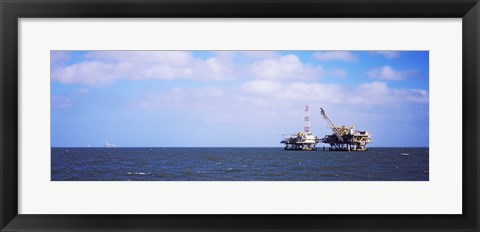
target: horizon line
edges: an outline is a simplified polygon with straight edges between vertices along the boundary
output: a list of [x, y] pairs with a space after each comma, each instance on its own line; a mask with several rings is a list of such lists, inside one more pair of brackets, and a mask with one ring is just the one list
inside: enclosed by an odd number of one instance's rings
[[[282, 148], [284, 147], [264, 146], [249, 146], [251, 147], [245, 146], [123, 146], [125, 147], [119, 146], [114, 147], [94, 146], [89, 146], [91, 147], [85, 146], [52, 146], [49, 148]], [[371, 148], [429, 148], [429, 146], [371, 146], [373, 147], [368, 147]], [[317, 149], [319, 148], [323, 148], [323, 146], [321, 147], [316, 147]], [[324, 147], [327, 148], [329, 147]]]

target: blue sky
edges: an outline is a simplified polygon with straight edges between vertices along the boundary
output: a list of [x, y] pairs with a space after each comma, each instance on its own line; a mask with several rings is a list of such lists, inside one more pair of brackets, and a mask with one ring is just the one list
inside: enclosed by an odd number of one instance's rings
[[318, 111], [323, 107], [336, 125], [354, 125], [357, 129], [371, 131], [374, 142], [369, 146], [429, 146], [429, 51], [51, 51], [51, 146], [56, 147], [104, 146], [105, 140], [122, 147], [227, 147], [281, 147], [282, 134], [293, 133], [304, 130], [304, 105], [310, 105], [311, 127], [314, 134], [320, 137], [332, 133]]

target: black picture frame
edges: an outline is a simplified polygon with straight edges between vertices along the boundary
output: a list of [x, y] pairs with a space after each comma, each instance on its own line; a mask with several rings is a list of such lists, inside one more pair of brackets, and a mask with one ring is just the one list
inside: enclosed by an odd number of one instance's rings
[[[304, 231], [479, 231], [479, 129], [479, 78], [480, 6], [477, 0], [226, 0], [120, 0], [116, 1], [70, 0], [0, 0], [1, 25], [0, 90], [1, 101], [0, 110], [0, 225], [1, 231], [195, 231]], [[69, 18], [174, 17], [212, 17], [216, 18], [233, 17], [245, 18], [250, 17], [280, 17], [284, 18], [299, 17], [313, 18], [322, 17], [348, 18], [357, 17], [379, 18], [383, 17], [416, 18], [462, 18], [462, 48], [463, 70], [462, 88], [463, 106], [462, 119], [463, 155], [462, 188], [463, 196], [462, 200], [463, 214], [459, 215], [30, 215], [18, 214], [18, 80], [18, 28], [17, 19], [22, 18], [62, 18]]]

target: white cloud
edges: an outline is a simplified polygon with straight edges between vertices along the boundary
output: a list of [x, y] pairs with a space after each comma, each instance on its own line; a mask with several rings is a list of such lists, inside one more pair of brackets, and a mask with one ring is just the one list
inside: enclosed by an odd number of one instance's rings
[[323, 75], [322, 66], [314, 66], [303, 64], [297, 56], [291, 54], [273, 58], [265, 59], [258, 61], [254, 62], [250, 67], [252, 73], [254, 77], [262, 79], [277, 80], [284, 80], [288, 79], [293, 80], [302, 80], [315, 79], [320, 77]]
[[85, 55], [86, 59], [85, 61], [67, 66], [52, 68], [51, 80], [67, 84], [73, 84], [75, 83], [94, 86], [106, 86], [123, 79], [136, 80], [150, 79], [167, 80], [180, 79], [219, 80], [232, 78], [235, 74], [235, 71], [231, 61], [231, 57], [226, 53], [218, 53], [217, 56], [206, 59], [194, 59], [191, 53], [182, 51], [137, 51], [133, 52], [123, 51], [95, 51]]
[[293, 105], [304, 104], [311, 102], [322, 104], [355, 105], [373, 105], [378, 104], [408, 102], [423, 103], [428, 103], [428, 91], [416, 89], [398, 89], [390, 88], [387, 83], [378, 81], [361, 84], [355, 87], [350, 87], [334, 84], [326, 84], [299, 82], [289, 83], [284, 83], [273, 81], [256, 80], [248, 82], [241, 86], [243, 97], [247, 98], [249, 97], [254, 98], [265, 97], [269, 99], [268, 104], [278, 106], [279, 104], [288, 105]]
[[57, 81], [68, 84], [79, 83], [83, 84], [99, 86], [111, 84], [114, 80], [123, 75], [120, 70], [119, 67], [114, 65], [95, 61], [88, 61], [53, 70], [51, 77], [53, 81]]
[[410, 89], [406, 90], [403, 90], [407, 92], [407, 100], [411, 102], [426, 103], [430, 102], [429, 101], [429, 95], [428, 91], [420, 89]]
[[217, 88], [213, 87], [208, 87], [206, 88], [197, 88], [191, 89], [179, 88], [175, 88], [162, 92], [155, 93], [146, 95], [141, 99], [134, 102], [132, 106], [136, 108], [149, 109], [162, 109], [166, 108], [189, 109], [199, 109], [203, 110], [209, 108], [217, 106], [221, 102], [223, 105], [225, 102], [223, 97], [225, 92]]
[[337, 60], [350, 62], [354, 62], [358, 60], [357, 55], [356, 57], [353, 53], [346, 51], [331, 51], [327, 52], [315, 52], [313, 55], [313, 57], [317, 59], [322, 61]]
[[[391, 102], [396, 100], [394, 95], [392, 91], [385, 82], [373, 81], [375, 82], [365, 83], [358, 86], [354, 89], [352, 94], [346, 99], [350, 104], [361, 105], [377, 105], [382, 103]], [[402, 99], [397, 99], [398, 101]]]
[[269, 94], [277, 92], [282, 91], [283, 85], [279, 82], [275, 81], [259, 80], [254, 80], [256, 81], [251, 81], [246, 83], [241, 86], [241, 89], [246, 92], [254, 94]]
[[184, 66], [190, 64], [194, 60], [193, 56], [191, 52], [185, 51], [94, 51], [88, 53], [85, 57], [89, 59], [97, 60], [110, 63], [122, 63], [126, 62], [138, 64], [156, 64], [160, 63], [178, 66]]
[[283, 133], [289, 133], [303, 129], [304, 107], [307, 103], [310, 107], [311, 120], [314, 133], [320, 136], [330, 132], [319, 112], [319, 108], [323, 107], [334, 122], [340, 125], [356, 125], [358, 129], [366, 129], [374, 132], [380, 128], [386, 123], [390, 124], [396, 120], [419, 117], [417, 111], [408, 109], [419, 109], [428, 113], [428, 91], [417, 89], [397, 89], [389, 87], [387, 83], [379, 81], [375, 81], [354, 86], [305, 82], [285, 82], [269, 80], [251, 80], [238, 87], [227, 89], [220, 89], [216, 87], [200, 88], [177, 88], [162, 92], [151, 93], [135, 101], [133, 105], [136, 111], [147, 110], [157, 112], [162, 115], [169, 114], [177, 120], [193, 121], [197, 125], [205, 125], [208, 134], [210, 125], [219, 130], [224, 130], [225, 135], [232, 136], [238, 133], [248, 137], [248, 128], [259, 133], [272, 132], [273, 136], [279, 136]]
[[252, 59], [258, 59], [273, 58], [278, 56], [277, 52], [273, 51], [242, 51], [240, 52], [244, 57]]
[[416, 75], [418, 73], [414, 70], [396, 70], [393, 68], [387, 65], [385, 65], [385, 66], [377, 68], [375, 68], [367, 72], [368, 77], [376, 79], [385, 80], [403, 80], [409, 77]]
[[398, 89], [390, 88], [387, 83], [378, 81], [373, 81], [375, 82], [365, 83], [360, 85], [353, 90], [349, 96], [347, 96], [348, 100], [351, 104], [368, 105], [393, 104], [393, 103], [397, 104], [413, 102], [414, 103], [429, 103], [428, 90], [410, 89]]
[[52, 108], [67, 108], [73, 106], [73, 101], [70, 97], [59, 95], [55, 95], [51, 97], [51, 102]]
[[362, 92], [367, 92], [372, 94], [377, 95], [381, 94], [382, 95], [386, 94], [389, 90], [386, 82], [374, 81], [374, 82], [366, 83], [359, 85], [357, 89]]
[[254, 104], [260, 98], [266, 99], [265, 104], [277, 107], [281, 105], [288, 107], [305, 104], [309, 102], [324, 103], [338, 103], [342, 99], [335, 97], [337, 93], [341, 93], [343, 88], [339, 85], [335, 84], [323, 84], [303, 82], [295, 82], [291, 83], [272, 81], [255, 80], [246, 83], [241, 86], [243, 100], [247, 102], [250, 101]]
[[[284, 82], [268, 80], [251, 80], [238, 87], [227, 89], [220, 89], [216, 87], [192, 88], [174, 88], [166, 91], [148, 94], [133, 103], [134, 107], [145, 109], [180, 109], [187, 110], [191, 109], [212, 110], [221, 115], [223, 111], [231, 113], [236, 112], [242, 115], [244, 111], [252, 115], [251, 109], [275, 112], [290, 109], [294, 109], [306, 104], [321, 106], [329, 106], [338, 110], [372, 106], [379, 107], [397, 107], [402, 104], [419, 104], [428, 103], [428, 91], [417, 89], [397, 89], [389, 87], [387, 83], [379, 81], [375, 81], [355, 86], [348, 86], [336, 84], [324, 84], [304, 82]], [[211, 117], [206, 113], [205, 117]]]
[[380, 55], [382, 55], [389, 59], [392, 59], [396, 58], [400, 56], [400, 52], [398, 51], [372, 51], [371, 54]]
[[334, 77], [344, 78], [347, 77], [347, 71], [342, 69], [334, 69], [330, 71], [329, 74]]
[[80, 94], [84, 95], [89, 93], [89, 89], [87, 88], [81, 88], [77, 90], [77, 93]]
[[[94, 86], [108, 86], [119, 80], [142, 80], [146, 79], [167, 80], [189, 79], [200, 80], [228, 80], [242, 78], [254, 78], [268, 80], [290, 80], [294, 81], [319, 79], [323, 74], [322, 67], [303, 63], [297, 56], [291, 54], [281, 56], [274, 52], [262, 51], [245, 52], [223, 51], [214, 52], [214, 56], [204, 58], [194, 57], [190, 52], [178, 51], [96, 51], [85, 54], [85, 61], [65, 66], [61, 65], [52, 65], [51, 80], [67, 84], [80, 84]], [[242, 59], [248, 58], [241, 63], [234, 59], [238, 58]], [[336, 75], [344, 75], [337, 72]]]
[[[50, 61], [52, 65], [58, 66], [62, 66], [66, 64], [66, 63], [70, 58], [70, 53], [67, 51], [51, 51], [50, 54]], [[56, 67], [51, 67], [54, 68]]]

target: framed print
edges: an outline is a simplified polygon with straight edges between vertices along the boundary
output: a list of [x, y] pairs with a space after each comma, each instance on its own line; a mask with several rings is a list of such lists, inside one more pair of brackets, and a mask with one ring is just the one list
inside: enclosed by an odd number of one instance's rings
[[102, 1], [38, 1], [1, 1], [1, 94], [1, 231], [51, 231], [123, 230], [130, 231], [230, 230], [253, 231], [268, 230], [291, 231], [306, 230], [325, 231], [356, 230], [407, 231], [479, 231], [478, 175], [478, 106], [479, 8], [478, 1], [288, 1]]

